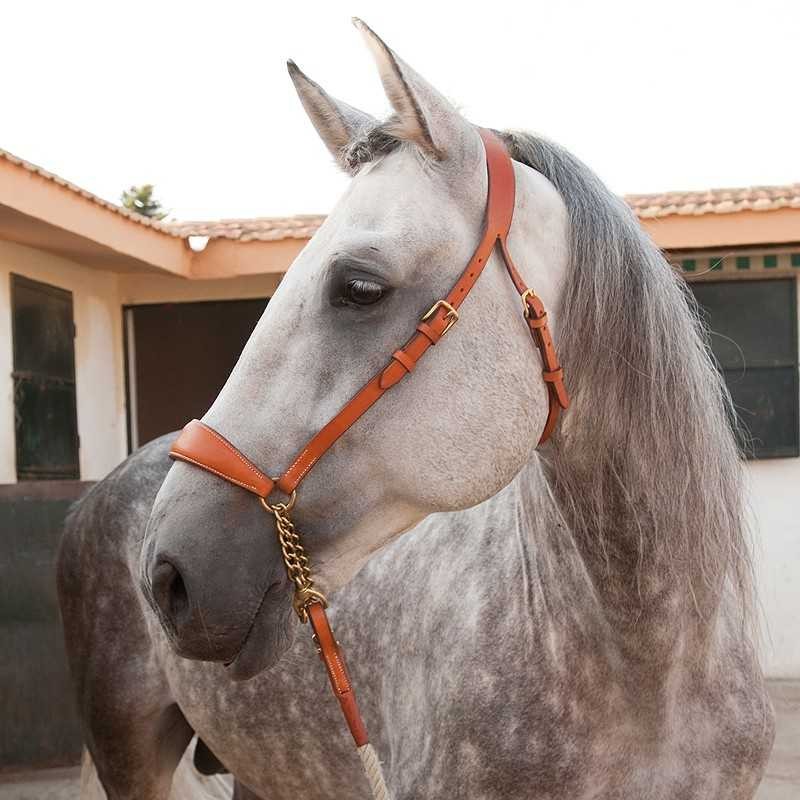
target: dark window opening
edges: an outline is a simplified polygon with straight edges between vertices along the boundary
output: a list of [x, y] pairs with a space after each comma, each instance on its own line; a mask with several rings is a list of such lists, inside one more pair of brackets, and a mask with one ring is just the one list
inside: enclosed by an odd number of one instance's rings
[[19, 480], [79, 479], [79, 447], [76, 404], [73, 307], [72, 294], [65, 290], [11, 274], [11, 289], [13, 354], [13, 379], [17, 476]]
[[748, 458], [797, 457], [800, 453], [800, 434], [798, 386], [797, 303], [795, 279], [731, 282], [704, 282], [691, 284], [691, 288], [701, 307], [711, 332], [711, 345], [716, 361], [724, 376], [736, 410], [739, 424], [746, 431], [739, 442]]

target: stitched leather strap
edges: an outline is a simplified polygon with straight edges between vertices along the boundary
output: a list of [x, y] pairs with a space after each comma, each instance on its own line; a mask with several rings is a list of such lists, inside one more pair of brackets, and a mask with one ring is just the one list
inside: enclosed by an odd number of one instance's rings
[[369, 740], [366, 729], [357, 705], [354, 691], [347, 672], [340, 646], [335, 639], [322, 603], [315, 602], [306, 607], [310, 623], [314, 631], [314, 636], [318, 646], [319, 653], [327, 671], [332, 689], [339, 702], [350, 732], [357, 748], [367, 744]]
[[[502, 142], [489, 131], [481, 130], [487, 161], [488, 189], [485, 228], [482, 238], [469, 262], [451, 291], [430, 318], [418, 324], [415, 334], [402, 348], [394, 353], [391, 362], [356, 394], [345, 406], [301, 451], [277, 483], [278, 487], [288, 495], [295, 489], [314, 465], [340, 437], [388, 390], [409, 374], [422, 356], [440, 340], [451, 323], [450, 307], [457, 310], [478, 280], [496, 245], [500, 241], [502, 256], [514, 284], [522, 296], [527, 290], [508, 253], [506, 239], [512, 221], [515, 199], [515, 181], [513, 165]], [[550, 391], [548, 421], [539, 443], [546, 441], [555, 426], [560, 408], [566, 408], [568, 400], [561, 381], [557, 392]], [[559, 367], [549, 333], [545, 328], [532, 335], [542, 355], [545, 370], [550, 371]]]
[[263, 473], [226, 439], [214, 430], [198, 420], [194, 419], [187, 424], [171, 447], [170, 456], [174, 459], [186, 461], [202, 468], [265, 499], [273, 490], [274, 482]]

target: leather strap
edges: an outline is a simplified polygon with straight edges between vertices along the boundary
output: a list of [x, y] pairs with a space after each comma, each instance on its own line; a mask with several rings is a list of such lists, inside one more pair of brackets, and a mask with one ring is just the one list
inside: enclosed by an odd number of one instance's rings
[[[520, 296], [527, 295], [529, 308], [542, 307], [542, 314], [535, 319], [544, 321], [541, 327], [530, 329], [533, 339], [540, 351], [544, 365], [543, 373], [551, 373], [560, 369], [551, 338], [546, 325], [546, 317], [540, 300], [527, 289], [511, 259], [506, 242], [513, 215], [515, 200], [515, 176], [512, 162], [502, 142], [490, 131], [480, 130], [487, 161], [488, 187], [485, 229], [481, 240], [462, 274], [445, 299], [436, 305], [430, 317], [418, 324], [414, 335], [402, 348], [394, 353], [389, 364], [360, 390], [330, 422], [318, 432], [297, 456], [277, 483], [278, 488], [288, 495], [295, 490], [308, 472], [336, 441], [344, 433], [388, 390], [409, 374], [422, 356], [440, 340], [452, 322], [453, 315], [450, 309], [458, 310], [482, 273], [497, 243], [509, 274]], [[553, 431], [561, 408], [567, 408], [569, 401], [561, 377], [548, 381], [548, 387], [558, 386], [548, 391], [549, 403], [548, 420], [538, 443], [543, 443]]]
[[357, 747], [361, 747], [369, 742], [368, 735], [357, 705], [354, 691], [347, 671], [339, 644], [335, 639], [322, 603], [314, 602], [307, 607], [308, 618], [314, 631], [314, 637], [318, 647], [318, 651], [327, 671], [333, 692], [339, 701], [341, 708], [351, 734]]
[[199, 420], [194, 419], [187, 424], [171, 447], [170, 456], [174, 459], [185, 461], [200, 467], [263, 498], [267, 497], [273, 490], [274, 482], [261, 471], [223, 436]]

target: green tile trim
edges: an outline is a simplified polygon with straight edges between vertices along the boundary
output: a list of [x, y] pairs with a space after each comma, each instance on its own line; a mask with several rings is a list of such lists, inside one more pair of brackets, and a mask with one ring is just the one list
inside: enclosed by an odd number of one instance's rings
[[685, 259], [681, 261], [682, 270], [686, 272], [694, 272], [696, 269], [696, 259]]
[[749, 256], [736, 256], [736, 268], [740, 270], [745, 270], [750, 268], [750, 260]]
[[777, 268], [777, 255], [765, 255], [763, 258], [763, 265], [765, 269], [773, 268]]
[[723, 257], [718, 257], [709, 259], [709, 269], [712, 271], [721, 271], [723, 264]]
[[791, 256], [791, 263], [792, 267], [800, 267], [800, 253], [792, 253]]

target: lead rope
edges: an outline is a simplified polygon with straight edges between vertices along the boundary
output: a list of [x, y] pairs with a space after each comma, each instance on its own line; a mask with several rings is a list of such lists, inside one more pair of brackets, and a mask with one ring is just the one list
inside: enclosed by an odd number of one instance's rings
[[376, 751], [370, 743], [361, 747], [357, 748], [374, 800], [392, 800], [389, 792]]
[[270, 504], [264, 498], [260, 498], [262, 506], [275, 517], [276, 532], [287, 574], [294, 585], [293, 606], [302, 624], [309, 622], [314, 631], [313, 638], [328, 673], [332, 689], [339, 702], [354, 741], [374, 800], [391, 800], [377, 753], [368, 739], [365, 727], [356, 704], [354, 692], [344, 662], [339, 643], [335, 640], [325, 613], [328, 604], [324, 595], [315, 588], [308, 557], [303, 547], [300, 534], [296, 529], [289, 515], [297, 498], [294, 490], [287, 503]]

